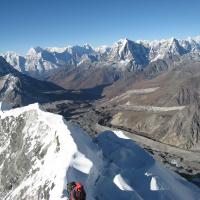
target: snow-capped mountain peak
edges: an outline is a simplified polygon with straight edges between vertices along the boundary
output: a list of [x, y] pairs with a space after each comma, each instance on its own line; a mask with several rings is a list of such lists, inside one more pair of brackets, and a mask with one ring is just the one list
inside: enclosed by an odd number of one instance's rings
[[66, 51], [67, 47], [59, 47], [61, 48], [57, 47], [49, 47], [45, 49], [48, 51], [54, 53], [62, 53]]
[[84, 48], [89, 50], [93, 50], [92, 46], [89, 44], [87, 43], [83, 45]]
[[19, 56], [16, 52], [12, 51], [8, 51], [4, 53], [1, 55], [7, 56], [11, 58], [11, 57], [15, 57]]
[[30, 48], [27, 54], [29, 56], [35, 55], [42, 52], [43, 51], [44, 51], [41, 47], [37, 46], [39, 47], [34, 47]]
[[131, 40], [126, 39], [128, 38], [124, 38], [119, 40], [115, 43], [118, 45], [120, 44], [121, 45], [125, 45]]
[[193, 39], [198, 42], [200, 42], [200, 35], [193, 38]]

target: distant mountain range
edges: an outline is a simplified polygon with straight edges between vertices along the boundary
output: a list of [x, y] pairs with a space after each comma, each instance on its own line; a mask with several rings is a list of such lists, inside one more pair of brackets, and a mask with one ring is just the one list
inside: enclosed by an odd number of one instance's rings
[[94, 48], [87, 44], [82, 46], [69, 46], [62, 48], [40, 48], [42, 47], [31, 48], [25, 56], [21, 56], [14, 52], [10, 52], [2, 53], [2, 55], [6, 60], [9, 63], [16, 69], [23, 73], [28, 74], [34, 76], [42, 76], [53, 71], [53, 70], [64, 67], [70, 70], [78, 67], [86, 65], [98, 67], [107, 66], [113, 66], [121, 70], [137, 71], [142, 70], [148, 65], [153, 62], [161, 59], [173, 61], [179, 60], [181, 56], [191, 54], [196, 56], [200, 56], [200, 37], [196, 37], [194, 38], [189, 38], [185, 40], [179, 40], [172, 38], [167, 40], [145, 41], [132, 41], [128, 39], [122, 39], [115, 43], [111, 46], [103, 46], [96, 48]]
[[[12, 52], [7, 52], [0, 57], [0, 100], [7, 103], [15, 102], [16, 105], [25, 105], [35, 102], [45, 102], [57, 99], [82, 99], [93, 100], [105, 97], [102, 106], [107, 107], [109, 112], [113, 111], [110, 124], [135, 130], [159, 141], [183, 148], [198, 150], [200, 149], [200, 130], [199, 126], [200, 110], [199, 90], [200, 86], [199, 82], [200, 70], [200, 37], [178, 40], [173, 38], [168, 40], [154, 41], [139, 41], [135, 42], [127, 39], [120, 40], [110, 47], [105, 46], [97, 48], [93, 48], [89, 45], [60, 48], [31, 48], [25, 57], [16, 54]], [[59, 89], [63, 92], [58, 93]]]

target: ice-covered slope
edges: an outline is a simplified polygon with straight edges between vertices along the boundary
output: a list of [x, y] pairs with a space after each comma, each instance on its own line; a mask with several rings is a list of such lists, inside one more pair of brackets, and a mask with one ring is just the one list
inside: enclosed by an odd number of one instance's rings
[[9, 200], [49, 199], [51, 200], [66, 199], [66, 183], [70, 181], [82, 181], [86, 190], [88, 200], [108, 200], [112, 199], [125, 200], [158, 199], [189, 200], [198, 200], [200, 191], [197, 187], [191, 184], [176, 174], [165, 169], [156, 162], [151, 156], [120, 132], [114, 132], [108, 131], [101, 134], [96, 138], [92, 139], [79, 128], [63, 120], [61, 116], [42, 111], [37, 104], [33, 104], [26, 107], [16, 109], [0, 113], [1, 118], [0, 123], [0, 199]]

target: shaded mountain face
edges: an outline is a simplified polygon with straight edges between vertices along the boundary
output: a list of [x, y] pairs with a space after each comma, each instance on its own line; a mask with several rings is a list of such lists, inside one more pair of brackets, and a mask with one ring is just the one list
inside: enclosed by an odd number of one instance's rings
[[[200, 131], [199, 127], [200, 105], [200, 80], [200, 62], [190, 61], [186, 60], [179, 65], [173, 66], [173, 68], [167, 70], [165, 65], [162, 61], [156, 68], [154, 65], [145, 70], [146, 74], [143, 74], [141, 79], [132, 77], [125, 81], [121, 80], [108, 87], [104, 91], [104, 95], [110, 99], [105, 102], [105, 100], [102, 105], [112, 110], [115, 114], [113, 115], [110, 123], [115, 126], [129, 128], [137, 131], [141, 134], [162, 142], [182, 148], [196, 150], [200, 150]], [[152, 77], [152, 75], [155, 69], [163, 72]]]
[[64, 89], [49, 82], [41, 81], [30, 77], [21, 73], [15, 69], [9, 64], [1, 57], [0, 58], [0, 101], [6, 104], [13, 106], [27, 105], [27, 104], [35, 102], [46, 102], [54, 99], [58, 99], [62, 97], [60, 96], [55, 94], [59, 91], [64, 93]]
[[71, 70], [70, 71], [64, 68], [56, 71], [56, 72], [50, 75], [46, 80], [47, 80], [56, 84], [57, 84], [66, 89], [73, 89], [77, 90], [82, 89], [94, 88], [98, 86], [109, 85], [122, 78], [123, 77], [125, 72], [122, 72], [121, 70], [114, 68], [116, 67], [110, 66], [95, 67], [91, 66], [83, 65], [82, 66]]
[[0, 75], [3, 76], [10, 73], [17, 73], [19, 72], [15, 69], [8, 63], [6, 61], [3, 57], [0, 56], [0, 65], [1, 63], [0, 71]]

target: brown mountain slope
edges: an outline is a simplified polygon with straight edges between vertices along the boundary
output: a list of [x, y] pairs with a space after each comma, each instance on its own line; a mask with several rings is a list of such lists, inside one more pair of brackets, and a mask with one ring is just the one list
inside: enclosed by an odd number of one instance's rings
[[95, 68], [96, 67], [86, 67], [82, 66], [84, 67], [77, 67], [76, 69], [69, 71], [65, 69], [63, 69], [59, 70], [50, 76], [48, 77], [48, 81], [52, 82], [66, 89], [72, 89], [76, 90], [89, 88], [93, 88], [97, 86], [111, 84], [117, 80], [122, 76], [122, 72], [113, 68], [112, 66], [106, 67], [107, 66]]
[[[200, 150], [200, 98], [199, 100], [200, 92], [200, 62], [191, 62], [189, 63], [183, 63], [160, 75], [149, 80], [140, 80], [132, 81], [132, 83], [128, 85], [128, 89], [124, 92], [119, 91], [120, 94], [103, 102], [101, 105], [112, 109], [115, 113], [111, 121], [112, 125], [124, 127], [141, 132], [156, 140], [169, 144], [188, 149]], [[113, 90], [112, 90], [114, 86], [105, 89], [105, 94], [111, 94]]]

